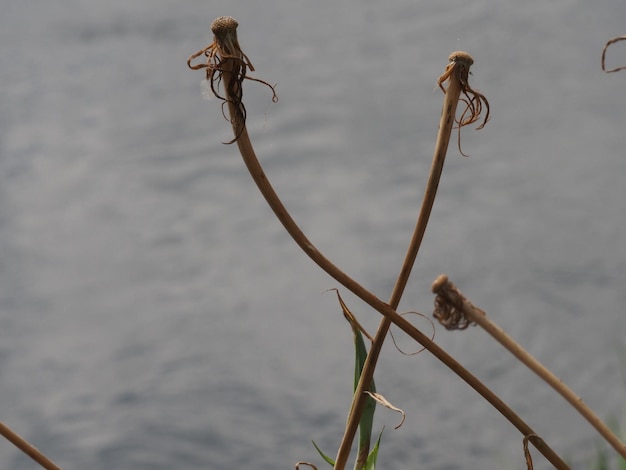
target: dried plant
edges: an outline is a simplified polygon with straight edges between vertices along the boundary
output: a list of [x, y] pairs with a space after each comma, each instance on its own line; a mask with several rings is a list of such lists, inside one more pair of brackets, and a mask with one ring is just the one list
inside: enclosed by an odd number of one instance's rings
[[[232, 106], [231, 123], [237, 125], [240, 130], [244, 128], [247, 114], [243, 100], [243, 90], [242, 83], [246, 79], [262, 83], [270, 88], [273, 93], [272, 101], [276, 102], [278, 98], [274, 86], [264, 81], [247, 75], [248, 69], [255, 71], [254, 67], [246, 55], [242, 52], [237, 38], [236, 31], [238, 24], [232, 17], [224, 16], [216, 18], [210, 26], [214, 36], [213, 42], [203, 49], [191, 55], [188, 59], [187, 63], [190, 68], [194, 70], [206, 68], [206, 78], [214, 95], [219, 99], [223, 101], [223, 105], [229, 102]], [[223, 97], [218, 90], [222, 80], [223, 66], [227, 62], [231, 79], [224, 84], [228, 87]], [[192, 61], [202, 55], [207, 57], [206, 62], [192, 66]], [[239, 136], [238, 133], [228, 144], [235, 142]], [[222, 107], [223, 115], [226, 116]]]
[[[456, 51], [449, 56], [449, 62], [444, 72], [439, 78], [437, 83], [444, 93], [444, 100], [439, 125], [439, 130], [428, 180], [416, 224], [404, 261], [390, 297], [389, 304], [394, 310], [398, 307], [422, 242], [434, 203], [446, 156], [451, 134], [455, 124], [460, 128], [477, 121], [480, 117], [484, 103], [487, 110], [481, 129], [489, 118], [489, 104], [485, 97], [475, 91], [469, 86], [468, 79], [473, 59], [467, 52]], [[345, 432], [337, 456], [337, 462], [346, 463], [365, 400], [363, 395], [372, 379], [381, 349], [391, 325], [390, 319], [385, 317], [381, 321], [364, 367], [362, 375], [348, 419]], [[456, 118], [456, 110], [462, 94], [464, 94], [466, 107], [460, 118]], [[469, 110], [469, 116], [463, 117]], [[444, 84], [449, 85], [445, 89]]]
[[[190, 56], [186, 62], [192, 70], [206, 69], [206, 78], [213, 94], [222, 101], [222, 114], [232, 125], [234, 137], [228, 144], [236, 143], [247, 167], [259, 189], [287, 231], [305, 253], [332, 277], [381, 314], [383, 318], [374, 337], [367, 333], [337, 293], [342, 312], [361, 342], [364, 334], [372, 343], [368, 352], [362, 343], [357, 350], [357, 370], [355, 374], [355, 392], [343, 437], [335, 461], [321, 454], [337, 470], [344, 470], [358, 425], [363, 428], [362, 412], [367, 402], [376, 402], [401, 414], [403, 423], [406, 414], [375, 390], [373, 375], [382, 346], [392, 323], [430, 352], [473, 388], [516, 427], [523, 435], [523, 449], [527, 469], [532, 470], [533, 464], [528, 445], [529, 441], [558, 469], [569, 469], [566, 463], [519, 417], [495, 394], [439, 346], [396, 311], [405, 288], [421, 244], [434, 202], [452, 130], [458, 128], [458, 148], [461, 155], [460, 128], [483, 120], [476, 129], [482, 129], [490, 118], [490, 106], [486, 97], [471, 87], [468, 80], [473, 59], [467, 52], [456, 51], [449, 56], [449, 63], [436, 83], [444, 93], [444, 102], [439, 124], [439, 130], [429, 177], [413, 235], [389, 301], [385, 303], [337, 267], [313, 245], [293, 220], [269, 182], [256, 156], [246, 129], [247, 112], [243, 100], [243, 84], [246, 79], [267, 85], [272, 90], [272, 102], [278, 99], [274, 86], [263, 80], [249, 76], [247, 72], [256, 70], [241, 49], [236, 34], [238, 23], [231, 17], [221, 16], [212, 23], [213, 41], [206, 47]], [[622, 457], [626, 460], [626, 447], [604, 423], [563, 383], [487, 317], [486, 313], [472, 304], [443, 274], [433, 283], [432, 290], [436, 295], [433, 315], [447, 330], [463, 330], [472, 325], [479, 325], [558, 392], [587, 420]], [[1, 421], [0, 434], [47, 470], [59, 470], [58, 466]], [[370, 455], [368, 444], [359, 451], [356, 468], [373, 468], [371, 456], [376, 457], [381, 436]], [[609, 73], [625, 70], [626, 66], [607, 70], [605, 64], [606, 54], [609, 46], [626, 38], [622, 36], [607, 41], [602, 53], [602, 70]], [[295, 468], [308, 467], [318, 470], [314, 464], [302, 461], [295, 464]], [[457, 118], [456, 109], [460, 101], [466, 106]], [[199, 64], [191, 63], [201, 55], [207, 58]], [[367, 421], [370, 428], [373, 413], [371, 409]]]
[[[497, 396], [446, 352], [396, 311], [420, 247], [434, 202], [452, 130], [460, 128], [481, 121], [477, 129], [483, 128], [490, 116], [490, 106], [485, 96], [471, 87], [468, 81], [473, 58], [465, 52], [456, 52], [450, 55], [449, 63], [437, 83], [444, 93], [443, 109], [439, 123], [439, 130], [429, 177], [413, 235], [389, 302], [385, 303], [337, 267], [318, 250], [304, 234], [288, 212], [275, 192], [263, 170], [248, 136], [242, 86], [245, 79], [252, 79], [270, 87], [276, 100], [274, 88], [266, 82], [248, 77], [247, 70], [254, 70], [248, 57], [241, 51], [236, 34], [237, 22], [229, 17], [219, 17], [211, 26], [215, 38], [211, 45], [192, 55], [187, 62], [191, 69], [205, 69], [212, 90], [228, 107], [235, 142], [250, 173], [261, 192], [287, 231], [305, 253], [332, 277], [381, 314], [383, 318], [366, 356], [356, 388], [344, 435], [335, 460], [328, 459], [336, 469], [344, 470], [366, 400], [374, 397], [383, 402], [382, 395], [376, 394], [373, 384], [373, 374], [382, 345], [392, 323], [396, 325], [450, 368], [479, 393], [511, 422], [524, 435], [524, 451], [528, 468], [533, 468], [527, 442], [531, 442], [558, 470], [568, 468], [561, 458], [522, 420]], [[474, 322], [480, 325], [491, 324], [491, 335], [498, 329], [486, 319], [485, 313], [471, 304], [444, 278], [440, 278], [434, 288], [437, 292], [435, 315], [448, 329], [464, 329]], [[342, 310], [356, 333], [365, 332], [339, 296]], [[206, 64], [192, 65], [192, 60], [204, 54], [208, 59]], [[457, 118], [456, 111], [459, 102], [466, 106]], [[509, 346], [514, 354], [518, 347], [509, 342]], [[223, 84], [224, 96], [219, 95], [219, 86]], [[298, 465], [314, 465], [299, 461]]]

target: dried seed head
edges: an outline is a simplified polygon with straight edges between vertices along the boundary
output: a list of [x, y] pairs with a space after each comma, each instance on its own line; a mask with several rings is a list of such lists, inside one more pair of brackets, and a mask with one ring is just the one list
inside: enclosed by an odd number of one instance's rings
[[220, 35], [226, 33], [231, 30], [235, 30], [238, 26], [238, 22], [233, 18], [229, 16], [222, 16], [215, 19], [211, 24], [211, 31], [216, 35]]
[[467, 66], [468, 67], [472, 65], [473, 65], [474, 61], [470, 54], [467, 53], [463, 51], [457, 51], [452, 53], [449, 57], [449, 62], [461, 63]]
[[465, 310], [466, 307], [484, 314], [480, 309], [476, 309], [463, 295], [453, 283], [444, 275], [440, 275], [435, 281], [432, 286], [432, 290], [436, 295], [434, 303], [434, 308], [433, 315], [447, 330], [462, 330], [467, 328], [475, 323]]
[[[221, 16], [214, 20], [211, 25], [211, 30], [214, 35], [214, 42], [219, 51], [218, 53], [224, 57], [233, 56], [241, 58], [245, 57], [239, 45], [237, 37], [237, 31], [238, 23], [234, 18], [227, 16]], [[249, 64], [251, 70], [255, 69]]]
[[469, 53], [461, 51], [455, 51], [449, 57], [449, 62], [444, 72], [439, 78], [437, 83], [444, 93], [446, 93], [446, 88], [444, 88], [444, 83], [449, 80], [457, 81], [460, 85], [462, 95], [461, 99], [465, 104], [465, 108], [460, 117], [455, 119], [458, 130], [458, 147], [461, 154], [467, 156], [462, 151], [460, 145], [460, 129], [463, 127], [478, 121], [483, 113], [483, 106], [485, 110], [483, 121], [476, 129], [482, 129], [489, 119], [490, 107], [487, 98], [469, 85], [470, 66], [475, 62]]
[[[238, 23], [234, 18], [227, 16], [221, 16], [214, 20], [211, 25], [211, 30], [214, 35], [214, 41], [220, 53], [223, 57], [233, 56], [238, 57], [245, 57], [240, 48], [237, 37], [237, 31]], [[250, 66], [251, 71], [255, 69]]]
[[470, 87], [467, 83], [469, 74], [470, 67], [473, 65], [474, 61], [469, 53], [461, 51], [455, 51], [449, 57], [449, 63], [443, 75], [439, 78], [438, 83], [443, 90], [442, 83], [453, 76], [457, 77], [465, 88]]
[[435, 299], [434, 306], [433, 317], [437, 319], [443, 327], [449, 330], [464, 330], [474, 323], [467, 317], [461, 305], [456, 305], [450, 301], [450, 299], [443, 294], [438, 294]]
[[[248, 70], [254, 71], [254, 67], [239, 46], [236, 32], [238, 24], [234, 18], [227, 16], [222, 16], [215, 19], [211, 24], [211, 30], [214, 35], [213, 42], [203, 49], [195, 53], [188, 58], [187, 64], [192, 70], [206, 69], [206, 78], [214, 95], [223, 101], [223, 105], [229, 104], [230, 109], [230, 122], [237, 129], [235, 139], [228, 143], [235, 142], [245, 127], [246, 115], [246, 110], [242, 100], [243, 92], [242, 83], [246, 79], [262, 83], [270, 87], [273, 93], [272, 101], [276, 101], [277, 97], [274, 87], [265, 81], [247, 76]], [[204, 63], [192, 64], [193, 60], [202, 55], [208, 57]], [[220, 84], [224, 87], [223, 96], [218, 90]]]

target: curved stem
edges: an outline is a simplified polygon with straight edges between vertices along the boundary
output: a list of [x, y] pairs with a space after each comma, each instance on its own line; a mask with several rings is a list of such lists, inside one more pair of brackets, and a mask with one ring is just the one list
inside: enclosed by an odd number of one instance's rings
[[[240, 119], [240, 112], [235, 102], [228, 100], [228, 104], [234, 135], [238, 137], [236, 142], [247, 168], [260, 191], [282, 224], [294, 240], [315, 263], [332, 277], [388, 319], [429, 351], [473, 388], [512, 423], [525, 437], [536, 433], [494, 393], [445, 351], [398, 313], [391, 306], [379, 299], [332, 263], [311, 243], [292, 218], [269, 182], [259, 162], [248, 135], [244, 120]], [[538, 438], [532, 440], [537, 449], [558, 469], [564, 470], [569, 468], [552, 449], [542, 440]], [[232, 72], [233, 62], [225, 60], [221, 72], [227, 94], [234, 79]]]

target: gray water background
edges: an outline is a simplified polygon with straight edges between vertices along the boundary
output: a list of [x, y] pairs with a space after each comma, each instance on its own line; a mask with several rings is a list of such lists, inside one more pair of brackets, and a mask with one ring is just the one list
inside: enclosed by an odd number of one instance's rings
[[[600, 53], [606, 40], [626, 33], [625, 1], [388, 1], [153, 1], [3, 0], [0, 8], [0, 419], [30, 440], [65, 469], [180, 469], [291, 468], [298, 459], [321, 463], [310, 440], [334, 456], [350, 404], [352, 352], [350, 331], [329, 288], [341, 287], [313, 264], [286, 235], [256, 190], [234, 146], [222, 145], [231, 135], [218, 101], [201, 99], [202, 73], [187, 70], [186, 57], [210, 43], [209, 23], [220, 14], [238, 18], [240, 43], [256, 67], [256, 76], [277, 84], [280, 100], [274, 105], [266, 87], [247, 82], [245, 92], [251, 135], [271, 181], [311, 240], [336, 263], [384, 300], [389, 297], [413, 227], [431, 159], [443, 95], [434, 86], [452, 50], [466, 50], [474, 56], [472, 83], [491, 101], [492, 119], [482, 131], [463, 130], [464, 159], [452, 144], [430, 224], [400, 311], [432, 312], [431, 281], [444, 271], [479, 306], [574, 389], [602, 418], [621, 417], [626, 397], [619, 352], [624, 345], [626, 258], [626, 73], [607, 75], [600, 71]], [[521, 435], [480, 397], [428, 353], [406, 358], [387, 344], [376, 376], [379, 391], [408, 414], [404, 427], [393, 431], [399, 416], [379, 409], [375, 429], [385, 428], [379, 468], [523, 468]], [[476, 327], [461, 333], [437, 329], [436, 341], [491, 387], [576, 468], [585, 468], [598, 443], [593, 429], [556, 395]], [[0, 468], [35, 469], [35, 465], [7, 442], [0, 442]], [[380, 317], [342, 289], [344, 299], [369, 331], [374, 331]], [[626, 64], [626, 46], [617, 43], [608, 53], [611, 66]], [[412, 318], [422, 330], [431, 331], [427, 320]], [[415, 347], [398, 332], [399, 343], [407, 350]], [[550, 467], [535, 452], [535, 468]]]

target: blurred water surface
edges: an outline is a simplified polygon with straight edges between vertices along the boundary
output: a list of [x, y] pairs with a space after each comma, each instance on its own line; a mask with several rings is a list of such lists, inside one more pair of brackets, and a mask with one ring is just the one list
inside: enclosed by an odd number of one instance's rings
[[[381, 298], [388, 298], [411, 233], [429, 168], [442, 98], [434, 86], [452, 51], [462, 49], [474, 55], [473, 84], [491, 100], [492, 120], [482, 131], [463, 130], [464, 159], [452, 145], [430, 225], [400, 310], [432, 311], [431, 281], [443, 271], [476, 303], [575, 390], [602, 417], [619, 416], [626, 400], [619, 353], [624, 344], [626, 291], [625, 74], [604, 75], [600, 69], [601, 48], [610, 37], [626, 34], [623, 0], [529, 2], [449, 1], [290, 1], [153, 1], [3, 0], [0, 27], [0, 419], [30, 440], [64, 468], [112, 469], [291, 468], [298, 459], [320, 462], [309, 440], [334, 455], [350, 403], [352, 357], [350, 332], [329, 289], [338, 286], [303, 255], [279, 226], [252, 183], [234, 147], [221, 144], [231, 138], [218, 101], [201, 99], [202, 73], [187, 70], [186, 57], [210, 43], [209, 23], [220, 14], [238, 18], [240, 42], [262, 78], [278, 85], [278, 104], [262, 85], [245, 84], [250, 131], [265, 169], [293, 215], [323, 252]], [[397, 416], [379, 410], [377, 428], [387, 426], [379, 459], [381, 468], [521, 468], [522, 437], [462, 382], [427, 353], [408, 358], [385, 346], [377, 375], [378, 390], [408, 413], [404, 427], [394, 432]], [[595, 432], [560, 399], [478, 329], [453, 334], [438, 328], [436, 340], [497, 392], [560, 453], [581, 469], [595, 451]], [[0, 467], [29, 470], [35, 465], [6, 442], [0, 444]], [[375, 330], [379, 316], [342, 290], [346, 301], [368, 329]], [[608, 57], [613, 66], [626, 64], [625, 47], [615, 44]], [[424, 331], [431, 331], [426, 320], [414, 319]], [[535, 468], [549, 468], [538, 455]]]

